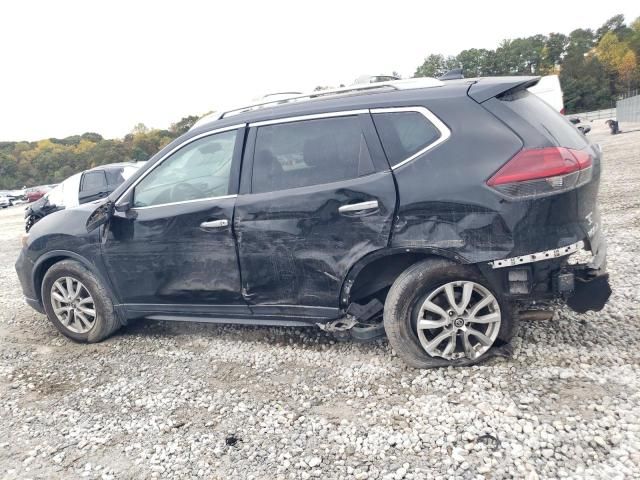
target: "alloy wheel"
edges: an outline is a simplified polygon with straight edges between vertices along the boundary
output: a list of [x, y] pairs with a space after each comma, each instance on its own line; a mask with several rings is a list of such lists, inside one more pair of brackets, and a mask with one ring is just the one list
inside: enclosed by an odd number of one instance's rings
[[78, 280], [67, 275], [56, 280], [51, 287], [51, 302], [55, 315], [65, 328], [75, 333], [85, 334], [92, 329], [95, 324], [96, 317], [95, 304], [93, 299], [87, 288]]
[[417, 313], [416, 329], [420, 343], [426, 352], [433, 357], [439, 357], [449, 360], [464, 358], [475, 359], [488, 351], [497, 338], [501, 324], [501, 313], [497, 299], [487, 288], [473, 281], [454, 281], [440, 286], [428, 294]]

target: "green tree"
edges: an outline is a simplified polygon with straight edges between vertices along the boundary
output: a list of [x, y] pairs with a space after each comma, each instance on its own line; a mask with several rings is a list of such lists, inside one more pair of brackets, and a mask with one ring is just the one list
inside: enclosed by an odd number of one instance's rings
[[557, 67], [561, 65], [567, 50], [570, 41], [568, 36], [561, 33], [550, 33], [547, 38], [542, 53], [541, 71], [548, 73], [555, 71]]
[[140, 122], [133, 127], [132, 132], [132, 133], [137, 134], [144, 134], [148, 132], [149, 132], [149, 128], [143, 123]]
[[601, 27], [596, 30], [595, 39], [598, 43], [607, 33], [614, 32], [619, 38], [625, 38], [630, 32], [630, 30], [625, 24], [624, 14], [618, 14], [608, 19]]
[[630, 48], [635, 52], [636, 58], [640, 58], [640, 16], [631, 24], [631, 31], [628, 37], [627, 42]]
[[471, 48], [473, 49], [462, 50], [457, 56], [457, 61], [461, 68], [463, 68], [464, 75], [468, 77], [476, 77], [490, 75], [494, 73], [495, 59], [495, 52], [492, 50]]
[[573, 57], [565, 61], [560, 72], [560, 79], [563, 90], [565, 109], [567, 113], [572, 113], [609, 108], [615, 105], [615, 100], [609, 88], [607, 73], [596, 56], [587, 57]]
[[594, 45], [595, 39], [593, 31], [589, 29], [576, 29], [569, 34], [568, 44], [566, 50], [566, 55], [564, 60], [571, 59], [583, 58], [587, 53], [591, 51]]
[[185, 133], [195, 124], [199, 117], [195, 116], [188, 116], [183, 118], [175, 123], [173, 123], [169, 129], [170, 132], [177, 137]]
[[414, 77], [438, 77], [452, 69], [459, 68], [459, 64], [456, 58], [451, 56], [445, 57], [440, 54], [432, 54], [425, 58], [423, 64], [418, 67], [414, 73]]

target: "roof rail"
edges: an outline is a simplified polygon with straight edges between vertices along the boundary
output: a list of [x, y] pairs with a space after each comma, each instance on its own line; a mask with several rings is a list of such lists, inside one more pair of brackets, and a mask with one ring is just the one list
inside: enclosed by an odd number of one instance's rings
[[346, 87], [331, 89], [314, 91], [309, 93], [263, 102], [256, 103], [233, 109], [221, 112], [217, 115], [215, 119], [220, 119], [246, 112], [268, 107], [284, 104], [302, 102], [319, 98], [343, 95], [358, 92], [385, 90], [398, 90], [424, 88], [435, 87], [444, 85], [443, 81], [428, 77], [399, 80], [365, 84], [358, 84]]

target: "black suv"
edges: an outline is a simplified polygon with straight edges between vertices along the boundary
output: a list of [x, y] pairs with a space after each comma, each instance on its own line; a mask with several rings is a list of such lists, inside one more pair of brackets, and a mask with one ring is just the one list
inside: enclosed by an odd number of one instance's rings
[[[564, 299], [575, 311], [601, 310], [610, 295], [597, 203], [601, 153], [564, 118], [526, 89], [537, 82], [537, 77], [508, 77], [445, 81], [422, 79], [365, 85], [295, 97], [227, 112], [202, 123], [157, 153], [147, 164], [105, 199], [51, 214], [32, 227], [16, 265], [27, 303], [46, 315], [64, 335], [81, 342], [98, 342], [133, 318], [270, 325], [314, 325], [340, 336], [366, 337], [384, 329], [394, 350], [414, 367], [473, 364], [512, 339], [519, 307], [532, 300]], [[591, 259], [587, 265], [568, 260], [578, 250]]]

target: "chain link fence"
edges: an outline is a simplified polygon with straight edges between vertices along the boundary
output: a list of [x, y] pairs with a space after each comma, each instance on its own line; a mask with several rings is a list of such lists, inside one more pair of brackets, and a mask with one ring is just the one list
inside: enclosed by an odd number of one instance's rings
[[622, 100], [617, 101], [616, 105], [617, 115], [617, 119], [619, 122], [640, 123], [640, 95], [636, 95]]
[[587, 121], [591, 121], [601, 119], [607, 120], [616, 118], [616, 108], [611, 108], [600, 110], [566, 115], [569, 117], [578, 117], [583, 122]]

